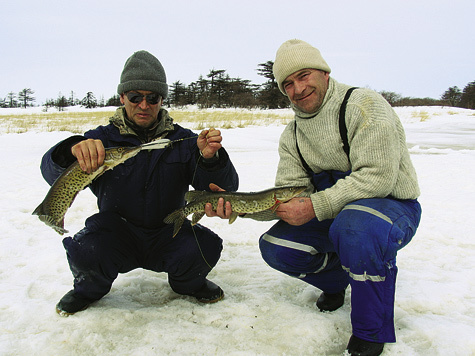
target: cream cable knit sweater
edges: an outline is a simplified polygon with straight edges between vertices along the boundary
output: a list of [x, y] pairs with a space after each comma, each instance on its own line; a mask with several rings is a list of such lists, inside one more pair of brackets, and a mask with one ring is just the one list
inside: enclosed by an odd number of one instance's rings
[[[346, 114], [351, 166], [344, 150], [339, 131], [338, 120], [340, 107], [346, 92], [351, 87], [340, 83], [330, 77], [328, 90], [318, 113], [310, 115], [303, 113], [294, 107], [295, 120], [289, 123], [280, 137], [279, 150], [280, 159], [274, 186], [298, 185], [309, 185], [307, 195], [311, 198], [315, 213], [319, 221], [336, 217], [345, 205], [360, 199], [391, 196], [398, 199], [416, 199], [420, 193], [416, 173], [409, 156], [403, 127], [396, 113], [381, 95], [371, 90], [362, 88], [353, 91], [347, 105]], [[295, 125], [297, 125], [297, 141], [302, 155], [309, 166], [316, 174], [326, 170], [333, 170], [345, 172], [351, 169], [352, 173], [345, 178], [340, 180], [331, 188], [313, 193], [310, 179], [301, 162], [296, 146]], [[263, 221], [277, 218], [274, 213], [266, 212], [245, 215], [246, 217]]]
[[345, 94], [350, 86], [342, 84], [330, 77], [329, 87], [319, 111], [313, 116], [300, 112], [294, 106], [295, 118], [285, 129], [280, 138], [279, 151], [280, 157], [275, 186], [310, 184], [310, 180], [303, 167], [296, 148], [295, 125], [297, 123], [297, 141], [302, 155], [315, 174], [325, 170], [334, 170], [345, 172], [351, 169], [352, 173], [344, 179], [339, 180], [334, 186], [323, 191], [316, 192], [310, 195], [316, 216], [320, 221], [335, 217], [347, 204], [358, 199], [391, 196], [398, 199], [416, 199], [420, 193], [415, 170], [412, 164], [406, 144], [404, 129], [397, 115], [388, 103], [377, 93], [368, 89], [357, 89], [351, 95], [347, 105], [346, 116], [351, 166], [344, 151], [339, 132], [338, 121], [339, 110]]

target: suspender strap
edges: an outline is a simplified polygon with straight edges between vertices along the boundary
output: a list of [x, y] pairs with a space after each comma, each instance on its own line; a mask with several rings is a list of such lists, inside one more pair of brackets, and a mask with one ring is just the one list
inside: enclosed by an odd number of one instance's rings
[[348, 139], [348, 134], [346, 125], [345, 120], [346, 108], [348, 100], [353, 90], [357, 89], [357, 87], [353, 87], [349, 89], [348, 90], [345, 96], [340, 108], [339, 117], [339, 129], [341, 138], [343, 142], [343, 148], [349, 160], [349, 155], [350, 149]]
[[303, 166], [308, 173], [312, 172], [312, 171], [303, 157], [299, 148], [298, 142], [297, 139], [297, 123], [295, 120], [294, 130], [296, 142], [296, 146], [298, 154], [301, 160], [301, 162]]
[[[349, 159], [349, 153], [350, 149], [349, 145], [346, 125], [345, 120], [346, 109], [347, 103], [351, 94], [354, 90], [359, 88], [353, 87], [347, 91], [343, 101], [340, 108], [339, 117], [339, 129], [341, 138], [343, 142], [343, 148]], [[303, 166], [308, 173], [312, 172], [312, 171], [302, 155], [297, 141], [297, 123], [295, 120], [294, 132], [295, 130], [296, 145], [297, 151], [301, 160]]]

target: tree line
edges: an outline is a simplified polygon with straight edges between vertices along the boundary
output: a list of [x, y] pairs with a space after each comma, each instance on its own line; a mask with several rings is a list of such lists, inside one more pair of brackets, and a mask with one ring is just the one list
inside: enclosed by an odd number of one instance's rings
[[[44, 105], [46, 112], [49, 108], [54, 107], [60, 111], [63, 111], [66, 107], [79, 105], [90, 108], [109, 106], [120, 106], [120, 100], [116, 103], [111, 101], [112, 98], [105, 102], [103, 98], [98, 101], [92, 92], [88, 92], [85, 97], [81, 100], [75, 97], [75, 94], [72, 90], [68, 99], [60, 93], [57, 99], [47, 99]], [[0, 108], [15, 108], [19, 107], [24, 108], [32, 106], [36, 99], [34, 96], [34, 91], [30, 88], [25, 88], [17, 94], [13, 92], [9, 92], [5, 98], [0, 98]]]
[[[168, 106], [177, 106], [196, 105], [200, 108], [253, 108], [272, 109], [285, 108], [289, 106], [289, 100], [280, 93], [272, 71], [273, 61], [258, 64], [257, 73], [267, 79], [263, 84], [254, 84], [247, 80], [239, 78], [233, 78], [224, 70], [217, 70], [213, 69], [205, 76], [200, 75], [198, 80], [187, 85], [179, 81], [170, 84], [169, 95], [164, 104]], [[383, 97], [393, 106], [450, 106], [475, 109], [475, 81], [471, 81], [462, 90], [455, 86], [450, 88], [443, 93], [439, 99], [404, 97], [398, 93], [387, 91], [380, 91]], [[68, 98], [60, 93], [56, 99], [47, 99], [44, 105], [45, 111], [54, 106], [59, 112], [70, 106], [80, 105], [89, 108], [121, 105], [119, 95], [115, 95], [105, 101], [103, 97], [98, 100], [92, 92], [88, 92], [84, 98], [80, 99], [75, 96], [74, 92], [71, 92]], [[8, 93], [4, 99], [0, 99], [0, 107], [31, 107], [36, 100], [32, 89], [26, 88], [17, 94], [13, 92]]]
[[451, 87], [444, 92], [439, 99], [425, 98], [419, 98], [403, 97], [399, 94], [393, 92], [381, 91], [380, 94], [393, 106], [447, 106], [471, 109], [475, 109], [475, 81], [472, 81], [465, 86], [463, 90], [460, 89], [456, 86]]

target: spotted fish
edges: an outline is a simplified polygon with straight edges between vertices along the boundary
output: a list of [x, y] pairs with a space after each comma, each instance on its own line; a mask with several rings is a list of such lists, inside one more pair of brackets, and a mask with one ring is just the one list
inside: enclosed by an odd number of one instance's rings
[[106, 148], [104, 164], [91, 174], [84, 172], [76, 161], [63, 172], [52, 185], [42, 203], [34, 210], [33, 215], [38, 215], [39, 219], [62, 235], [68, 232], [64, 227], [64, 217], [67, 211], [72, 204], [77, 194], [105, 172], [112, 169], [130, 158], [136, 156], [142, 149], [161, 149], [169, 146], [172, 142], [167, 139], [161, 139], [137, 146], [129, 147], [124, 147]]
[[194, 225], [205, 215], [205, 205], [210, 202], [214, 210], [217, 208], [219, 197], [230, 202], [232, 207], [233, 212], [229, 220], [229, 224], [232, 224], [240, 213], [250, 214], [270, 209], [274, 211], [280, 203], [286, 202], [303, 192], [307, 188], [302, 186], [288, 186], [273, 188], [257, 192], [225, 192], [190, 191], [186, 193], [185, 198], [188, 203], [183, 207], [169, 214], [163, 221], [167, 224], [174, 223], [174, 229], [173, 236], [177, 235], [187, 215], [193, 214], [192, 219], [192, 225]]

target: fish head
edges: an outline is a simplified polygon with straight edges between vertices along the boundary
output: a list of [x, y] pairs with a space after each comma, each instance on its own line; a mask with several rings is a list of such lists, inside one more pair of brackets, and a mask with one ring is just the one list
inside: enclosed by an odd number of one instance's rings
[[135, 146], [131, 147], [118, 147], [110, 148], [106, 149], [106, 156], [105, 160], [108, 161], [113, 161], [115, 166], [116, 165], [122, 163], [128, 159], [134, 156], [140, 152], [141, 148], [140, 146]]
[[286, 187], [281, 187], [275, 188], [275, 198], [276, 200], [281, 202], [285, 202], [295, 197], [301, 193], [306, 190], [307, 186], [288, 186]]

